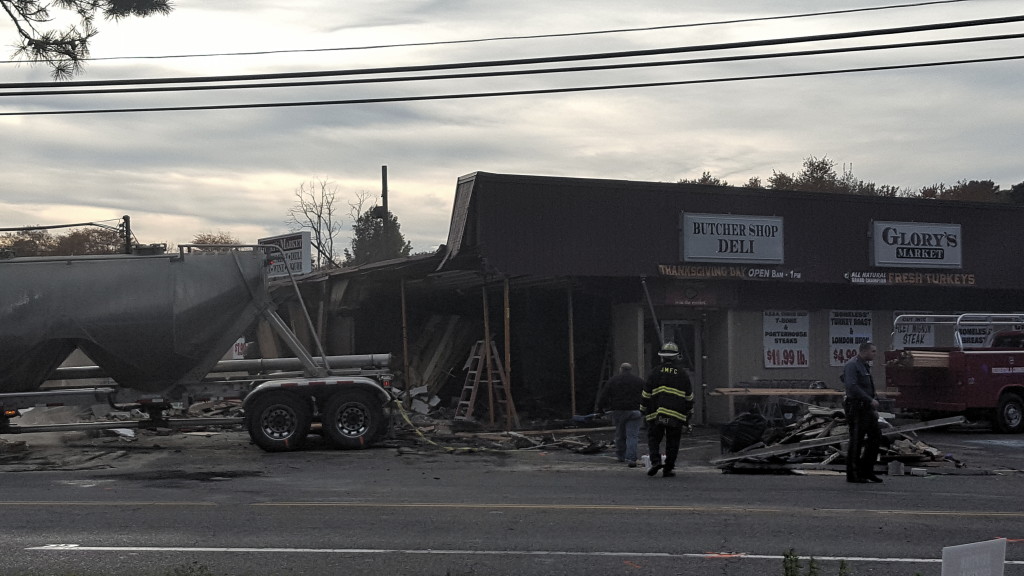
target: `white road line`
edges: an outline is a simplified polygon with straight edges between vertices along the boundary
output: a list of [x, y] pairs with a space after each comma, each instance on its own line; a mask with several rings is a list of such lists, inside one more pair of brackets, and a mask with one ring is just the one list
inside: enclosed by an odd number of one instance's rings
[[[158, 547], [136, 546], [84, 546], [73, 544], [52, 544], [43, 546], [25, 548], [25, 550], [59, 552], [136, 552], [239, 553], [316, 554], [366, 554], [450, 555], [485, 556], [570, 556], [589, 557], [674, 558], [746, 560], [782, 560], [785, 556], [736, 553], [670, 553], [648, 552], [596, 552], [532, 550], [458, 550], [424, 549], [314, 548], [244, 548], [222, 547]], [[849, 556], [815, 556], [816, 561], [874, 562], [879, 563], [942, 563], [941, 558], [892, 558]], [[1024, 565], [1024, 560], [1018, 561], [1007, 560], [1005, 565]], [[809, 560], [810, 556], [801, 556], [802, 560]]]

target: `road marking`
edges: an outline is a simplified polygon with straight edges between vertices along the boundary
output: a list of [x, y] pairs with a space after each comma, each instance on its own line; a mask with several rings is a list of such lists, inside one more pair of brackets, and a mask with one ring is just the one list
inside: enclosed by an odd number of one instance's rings
[[[507, 556], [560, 556], [653, 558], [676, 559], [781, 560], [786, 556], [737, 553], [603, 552], [560, 551], [546, 550], [476, 550], [406, 549], [338, 548], [285, 548], [181, 547], [119, 546], [85, 546], [73, 544], [52, 544], [43, 546], [24, 548], [31, 551], [74, 552], [158, 552], [213, 553], [270, 553], [303, 554], [362, 554], [366, 555], [387, 554], [426, 555]], [[848, 556], [815, 556], [816, 561], [874, 562], [881, 563], [942, 563], [942, 558], [899, 558]], [[1024, 560], [1008, 560], [1005, 565], [1024, 565]], [[804, 560], [809, 560], [811, 556], [800, 556]]]
[[117, 501], [112, 501], [6, 501], [0, 501], [0, 507], [7, 506], [117, 506], [121, 507], [128, 506], [218, 506], [218, 503], [208, 502], [171, 502], [149, 501]]
[[725, 506], [632, 505], [544, 504], [509, 503], [396, 503], [366, 502], [303, 502], [265, 502], [251, 504], [256, 507], [310, 507], [397, 508], [452, 509], [514, 509], [537, 510], [620, 511], [656, 511], [679, 512], [734, 513], [846, 514], [904, 515], [909, 516], [993, 517], [1004, 518], [1024, 517], [1024, 511], [1018, 512], [935, 510], [865, 509], [819, 508], [768, 508]]

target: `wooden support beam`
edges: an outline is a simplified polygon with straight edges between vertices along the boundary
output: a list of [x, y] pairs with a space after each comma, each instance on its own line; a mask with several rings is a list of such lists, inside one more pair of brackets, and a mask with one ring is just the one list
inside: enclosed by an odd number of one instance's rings
[[503, 307], [504, 329], [504, 376], [505, 392], [507, 401], [506, 420], [506, 430], [511, 430], [513, 426], [513, 419], [515, 415], [515, 407], [512, 400], [511, 389], [511, 347], [510, 324], [510, 284], [507, 276], [503, 283]]
[[411, 399], [411, 391], [412, 385], [410, 369], [409, 347], [408, 324], [406, 298], [406, 283], [405, 278], [402, 278], [400, 283], [401, 299], [402, 330], [403, 350], [403, 358], [404, 368], [403, 377], [405, 381], [403, 402], [408, 409]]
[[576, 381], [574, 332], [573, 291], [571, 283], [567, 286], [568, 306], [568, 323], [569, 355], [569, 369], [571, 402], [571, 407], [570, 418], [576, 415]]
[[489, 308], [486, 283], [482, 288], [483, 317], [484, 329], [484, 352], [483, 357], [486, 367], [488, 391], [489, 423], [492, 427], [495, 423], [495, 403], [493, 383], [493, 375], [491, 353], [491, 344], [490, 321]]

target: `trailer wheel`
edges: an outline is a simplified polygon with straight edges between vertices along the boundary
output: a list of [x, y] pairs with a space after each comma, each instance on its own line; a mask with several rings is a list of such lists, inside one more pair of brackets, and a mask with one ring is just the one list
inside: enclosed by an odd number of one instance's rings
[[996, 425], [1000, 432], [1007, 433], [1019, 433], [1024, 432], [1024, 401], [1019, 395], [1012, 393], [1006, 393], [1001, 396], [996, 413]]
[[384, 414], [381, 402], [368, 392], [359, 390], [348, 390], [335, 393], [328, 402], [322, 414], [322, 425], [327, 437], [332, 444], [343, 449], [364, 449], [370, 447], [384, 428]]
[[270, 452], [278, 452], [295, 450], [299, 448], [309, 432], [312, 417], [310, 405], [300, 397], [286, 392], [271, 392], [255, 400], [246, 414], [249, 434], [254, 443], [264, 450]]

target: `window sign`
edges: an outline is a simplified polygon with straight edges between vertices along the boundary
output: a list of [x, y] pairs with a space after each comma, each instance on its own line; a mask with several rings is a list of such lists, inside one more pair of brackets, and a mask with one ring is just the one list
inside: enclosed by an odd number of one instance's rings
[[809, 367], [809, 313], [805, 311], [790, 311], [766, 310], [763, 314], [763, 329], [764, 335], [763, 344], [764, 364], [765, 368], [804, 368]]
[[680, 252], [682, 261], [691, 262], [748, 263], [753, 264], [784, 264], [783, 217], [682, 213], [680, 219]]
[[[935, 324], [926, 317], [912, 316], [915, 312], [898, 311], [894, 312], [894, 320], [900, 316], [905, 316], [898, 325], [894, 325], [892, 345], [894, 349], [919, 348], [928, 348], [935, 347]], [[921, 314], [931, 314], [928, 312], [917, 312]]]
[[871, 341], [872, 337], [872, 311], [831, 310], [829, 316], [830, 366], [836, 367], [843, 366], [849, 360], [857, 355], [861, 343]]

